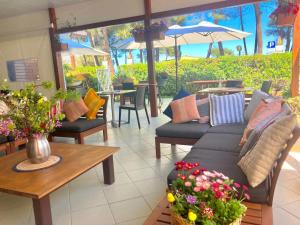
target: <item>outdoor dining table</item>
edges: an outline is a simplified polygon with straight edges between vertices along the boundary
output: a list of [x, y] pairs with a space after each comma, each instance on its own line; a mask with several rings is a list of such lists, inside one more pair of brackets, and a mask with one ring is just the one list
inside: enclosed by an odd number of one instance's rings
[[196, 93], [201, 94], [229, 94], [241, 92], [252, 92], [254, 89], [250, 87], [237, 88], [235, 87], [217, 87], [213, 88], [208, 88], [201, 90]]
[[115, 118], [115, 107], [114, 109], [115, 104], [114, 97], [117, 95], [121, 96], [125, 94], [134, 93], [137, 91], [135, 90], [115, 90], [111, 91], [101, 91], [97, 92], [97, 94], [102, 95], [110, 96], [111, 101], [111, 105], [112, 119], [111, 121], [112, 127], [118, 127], [118, 122]]

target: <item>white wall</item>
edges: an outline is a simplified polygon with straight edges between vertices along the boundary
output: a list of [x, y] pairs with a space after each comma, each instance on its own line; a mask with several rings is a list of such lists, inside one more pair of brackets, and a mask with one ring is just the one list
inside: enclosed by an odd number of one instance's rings
[[129, 17], [135, 16], [139, 16], [144, 14], [144, 0], [92, 0], [79, 3], [56, 8], [56, 15], [58, 19], [57, 23], [59, 28], [67, 26], [66, 25], [67, 20], [72, 24], [76, 16], [76, 25], [80, 25], [111, 20]]
[[[6, 65], [6, 61], [11, 60], [27, 58], [37, 58], [38, 60], [39, 74], [41, 81], [51, 81], [55, 82], [51, 51], [49, 36], [48, 31], [49, 26], [48, 11], [45, 10], [34, 13], [2, 19], [0, 19], [0, 78], [3, 79], [8, 78]], [[9, 82], [9, 85], [13, 88], [22, 88], [24, 84], [19, 82]]]

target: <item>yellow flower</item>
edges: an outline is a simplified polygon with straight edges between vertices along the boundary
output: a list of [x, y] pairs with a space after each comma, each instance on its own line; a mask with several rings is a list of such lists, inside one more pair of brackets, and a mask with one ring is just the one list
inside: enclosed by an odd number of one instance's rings
[[197, 216], [194, 212], [190, 211], [189, 210], [188, 216], [189, 220], [193, 222], [197, 219]]
[[167, 198], [168, 202], [173, 203], [175, 200], [175, 198], [173, 194], [172, 193], [168, 193], [167, 196]]

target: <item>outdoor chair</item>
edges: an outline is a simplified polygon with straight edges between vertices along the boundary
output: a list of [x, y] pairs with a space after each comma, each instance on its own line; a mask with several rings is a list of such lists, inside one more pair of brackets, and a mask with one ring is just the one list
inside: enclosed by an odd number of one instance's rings
[[225, 87], [238, 88], [242, 87], [243, 85], [243, 81], [241, 80], [228, 80], [225, 85]]
[[121, 121], [122, 109], [127, 110], [128, 110], [128, 123], [130, 123], [130, 111], [132, 110], [136, 112], [136, 115], [139, 128], [140, 130], [140, 122], [139, 118], [138, 111], [144, 109], [147, 117], [148, 123], [149, 125], [150, 123], [150, 121], [145, 102], [145, 96], [146, 86], [139, 86], [137, 89], [137, 90], [134, 97], [134, 103], [132, 104], [120, 104], [119, 111], [119, 128], [121, 124]]
[[88, 120], [84, 117], [80, 118], [74, 122], [70, 122], [66, 120], [62, 120], [62, 126], [57, 128], [56, 129], [53, 133], [49, 134], [48, 138], [50, 142], [51, 141], [53, 140], [53, 137], [70, 137], [75, 138], [76, 141], [80, 144], [84, 144], [84, 137], [85, 137], [100, 131], [103, 131], [103, 141], [107, 141], [108, 137], [107, 132], [107, 121], [106, 116], [108, 97], [106, 96], [101, 96], [104, 100], [105, 98], [105, 103], [102, 107], [98, 112], [97, 114], [97, 118], [93, 120]]
[[[123, 82], [122, 85], [122, 90], [134, 90], [135, 88], [134, 83], [132, 82]], [[124, 94], [122, 97], [121, 102], [123, 105], [126, 101], [126, 99], [129, 99], [130, 103], [132, 103], [134, 98], [134, 93], [127, 93], [129, 94]]]
[[272, 80], [266, 80], [268, 81], [263, 81], [261, 88], [261, 92], [262, 91], [266, 93], [269, 93], [270, 89], [272, 85]]

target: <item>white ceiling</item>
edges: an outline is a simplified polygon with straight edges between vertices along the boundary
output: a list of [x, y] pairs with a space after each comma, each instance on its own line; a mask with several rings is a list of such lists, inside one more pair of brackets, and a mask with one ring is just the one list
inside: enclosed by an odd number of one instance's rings
[[0, 0], [0, 18], [4, 18], [18, 15], [32, 12], [42, 10], [46, 10], [50, 7], [58, 7], [62, 6], [76, 3], [85, 1], [89, 1], [87, 0]]

